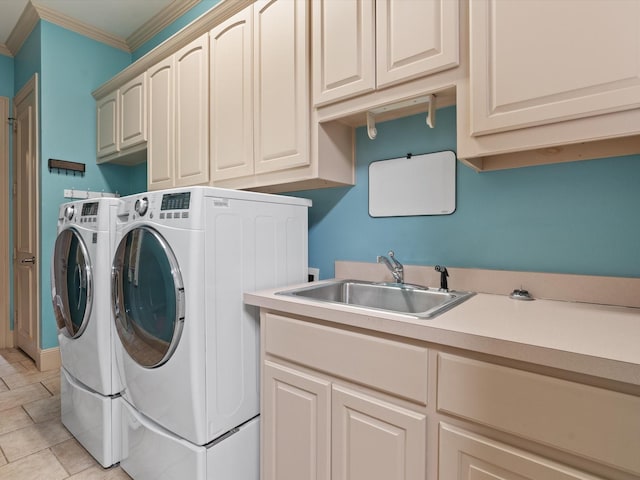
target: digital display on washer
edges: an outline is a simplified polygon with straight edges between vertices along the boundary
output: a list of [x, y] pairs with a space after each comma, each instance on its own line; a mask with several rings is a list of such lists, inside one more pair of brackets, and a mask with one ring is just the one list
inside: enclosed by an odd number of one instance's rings
[[178, 210], [189, 209], [190, 201], [190, 192], [185, 192], [181, 193], [163, 194], [161, 206], [161, 210]]
[[98, 207], [99, 203], [97, 202], [93, 202], [89, 203], [84, 203], [82, 207], [82, 216], [86, 216], [97, 215], [98, 211]]

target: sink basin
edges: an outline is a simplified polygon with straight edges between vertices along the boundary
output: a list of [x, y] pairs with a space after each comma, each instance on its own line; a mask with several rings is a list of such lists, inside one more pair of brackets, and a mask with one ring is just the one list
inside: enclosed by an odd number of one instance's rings
[[298, 297], [323, 302], [361, 307], [365, 308], [409, 315], [418, 318], [431, 318], [475, 295], [471, 292], [445, 291], [410, 285], [390, 283], [375, 283], [351, 280], [338, 280], [277, 292], [277, 294]]

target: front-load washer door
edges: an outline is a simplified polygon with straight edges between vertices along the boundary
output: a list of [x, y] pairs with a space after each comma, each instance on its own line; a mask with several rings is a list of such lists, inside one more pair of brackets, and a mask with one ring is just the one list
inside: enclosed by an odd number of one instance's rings
[[67, 337], [76, 338], [81, 336], [86, 328], [90, 318], [92, 303], [93, 282], [91, 265], [86, 245], [81, 236], [75, 229], [69, 228], [60, 232], [56, 239], [53, 256], [51, 274], [53, 308], [58, 327]]
[[124, 348], [132, 359], [142, 366], [150, 368], [157, 367], [168, 361], [178, 345], [184, 322], [184, 286], [176, 258], [168, 244], [157, 231], [149, 227], [142, 226], [131, 230], [121, 239], [115, 254], [112, 271], [112, 297], [116, 329]]

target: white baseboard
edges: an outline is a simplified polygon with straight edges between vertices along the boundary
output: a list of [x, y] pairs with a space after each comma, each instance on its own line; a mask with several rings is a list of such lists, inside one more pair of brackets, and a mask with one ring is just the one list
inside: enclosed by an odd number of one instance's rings
[[58, 346], [53, 348], [46, 349], [44, 350], [40, 350], [38, 355], [36, 359], [36, 365], [38, 370], [42, 371], [58, 369], [61, 367], [61, 361], [60, 350]]

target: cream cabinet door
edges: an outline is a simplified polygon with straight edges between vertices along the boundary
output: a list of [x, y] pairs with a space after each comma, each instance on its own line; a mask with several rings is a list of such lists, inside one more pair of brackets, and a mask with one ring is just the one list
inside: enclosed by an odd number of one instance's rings
[[444, 480], [452, 479], [465, 480], [491, 479], [496, 480], [549, 479], [558, 480], [605, 480], [591, 474], [585, 473], [547, 459], [466, 431], [446, 424], [440, 424], [440, 438], [439, 479]]
[[121, 150], [140, 144], [147, 140], [146, 91], [146, 73], [143, 73], [134, 79], [128, 82], [119, 89], [119, 138]]
[[208, 137], [209, 133], [208, 123], [209, 107], [209, 80], [208, 57], [209, 44], [208, 35], [204, 34], [174, 54], [175, 62], [175, 186], [188, 186], [208, 183], [209, 177]]
[[376, 85], [375, 64], [375, 3], [370, 0], [316, 0], [312, 4], [313, 39], [312, 43], [313, 77], [313, 92], [314, 104], [318, 105], [374, 90]]
[[457, 66], [459, 62], [459, 17], [457, 0], [376, 0], [376, 53], [377, 85], [380, 87], [423, 76]]
[[104, 157], [118, 151], [118, 118], [119, 114], [118, 101], [118, 92], [117, 90], [97, 101], [96, 107], [97, 121], [97, 154], [98, 158]]
[[172, 56], [148, 69], [148, 161], [147, 165], [148, 185], [149, 190], [154, 190], [173, 187], [175, 154], [174, 143], [174, 57]]
[[254, 174], [253, 129], [253, 8], [249, 6], [231, 18], [215, 27], [209, 34], [210, 48], [210, 147], [211, 179], [214, 183], [219, 180], [239, 177]]
[[266, 360], [263, 365], [262, 390], [262, 480], [330, 480], [330, 476], [331, 406], [331, 387], [330, 382]]
[[285, 0], [258, 0], [254, 5], [254, 126], [255, 174], [271, 172], [309, 164], [310, 158], [309, 133], [310, 129], [309, 100], [308, 34], [309, 28], [309, 2]]
[[470, 36], [471, 134], [477, 136], [625, 110], [640, 107], [640, 37], [639, 33], [640, 1], [598, 0], [577, 3], [573, 0], [537, 1], [474, 0], [470, 5]]
[[426, 468], [426, 416], [349, 389], [334, 385], [332, 393], [332, 480], [387, 480], [391, 479], [412, 480], [424, 480]]

